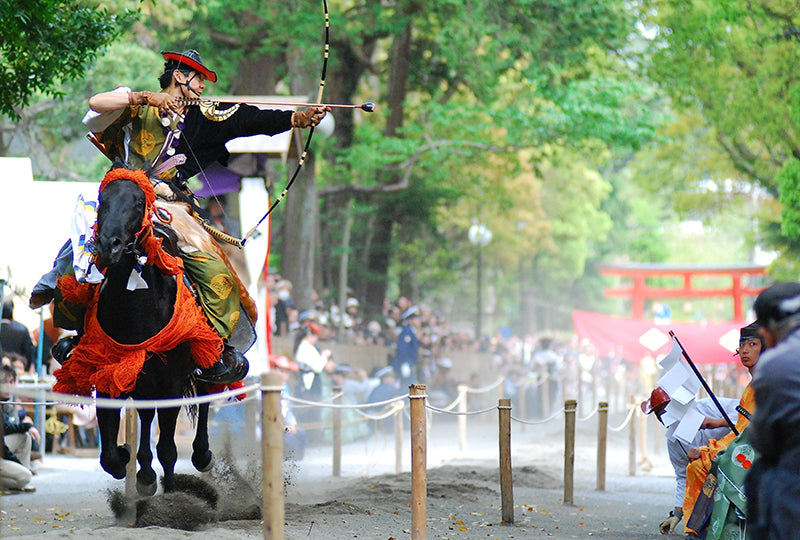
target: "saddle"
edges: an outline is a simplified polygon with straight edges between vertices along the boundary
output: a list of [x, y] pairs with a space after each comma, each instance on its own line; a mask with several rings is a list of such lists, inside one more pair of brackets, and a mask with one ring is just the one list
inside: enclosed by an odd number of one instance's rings
[[[153, 217], [154, 233], [158, 230], [160, 234], [165, 234], [174, 245], [177, 250], [176, 255], [180, 252], [189, 253], [200, 251], [209, 253], [222, 260], [230, 271], [239, 291], [241, 303], [252, 322], [257, 320], [257, 308], [231, 259], [218, 242], [211, 237], [192, 215], [192, 210], [188, 203], [168, 201], [157, 198], [155, 204], [155, 212]], [[167, 246], [162, 244], [166, 251], [171, 254]]]

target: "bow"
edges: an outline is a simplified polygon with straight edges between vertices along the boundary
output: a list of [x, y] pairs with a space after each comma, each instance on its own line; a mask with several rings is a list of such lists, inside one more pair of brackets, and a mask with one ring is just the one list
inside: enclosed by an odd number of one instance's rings
[[[243, 247], [247, 241], [256, 231], [263, 222], [283, 199], [286, 195], [297, 177], [306, 159], [312, 138], [316, 127], [312, 125], [309, 129], [305, 145], [295, 170], [290, 179], [278, 198], [274, 201], [262, 218], [239, 240], [240, 247]], [[323, 0], [323, 7], [325, 23], [325, 41], [323, 51], [323, 60], [319, 86], [315, 105], [321, 105], [325, 84], [330, 47], [330, 29], [329, 14], [327, 0]]]

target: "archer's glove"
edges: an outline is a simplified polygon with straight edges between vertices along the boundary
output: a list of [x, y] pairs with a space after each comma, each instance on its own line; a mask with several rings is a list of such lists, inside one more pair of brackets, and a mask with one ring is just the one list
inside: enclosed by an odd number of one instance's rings
[[156, 93], [148, 91], [142, 91], [138, 92], [133, 92], [129, 93], [129, 105], [148, 105], [156, 107], [164, 114], [168, 114], [172, 112], [177, 112], [180, 108], [173, 96], [167, 93], [163, 92]]
[[303, 111], [293, 113], [291, 119], [291, 126], [297, 128], [306, 128], [312, 126], [317, 126], [325, 116], [327, 111], [327, 107], [323, 106], [311, 107]]
[[676, 514], [675, 511], [670, 511], [669, 517], [662, 522], [659, 527], [660, 534], [669, 534], [673, 532], [681, 520], [683, 516], [682, 511]]

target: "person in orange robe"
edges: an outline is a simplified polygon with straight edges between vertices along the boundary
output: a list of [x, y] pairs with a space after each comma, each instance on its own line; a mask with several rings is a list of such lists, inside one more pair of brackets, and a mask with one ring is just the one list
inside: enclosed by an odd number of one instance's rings
[[[689, 463], [687, 467], [686, 484], [683, 507], [683, 512], [687, 519], [691, 515], [713, 461], [717, 454], [728, 446], [737, 435], [732, 431], [719, 440], [710, 440], [707, 446], [690, 448], [688, 452]], [[740, 329], [740, 337], [739, 346], [736, 351], [742, 364], [751, 375], [765, 346], [764, 339], [758, 334], [758, 326], [755, 322]], [[737, 410], [739, 414], [735, 426], [736, 432], [740, 433], [749, 425], [751, 415], [755, 410], [755, 400], [753, 388], [748, 384], [742, 394]], [[724, 425], [726, 420], [706, 417], [700, 429], [720, 427]], [[688, 538], [698, 533], [688, 527], [684, 527]]]

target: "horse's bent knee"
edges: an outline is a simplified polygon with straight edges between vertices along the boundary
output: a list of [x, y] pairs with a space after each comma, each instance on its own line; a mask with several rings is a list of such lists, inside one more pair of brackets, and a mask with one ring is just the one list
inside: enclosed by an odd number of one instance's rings
[[126, 464], [130, 461], [131, 457], [130, 447], [126, 444], [114, 448], [110, 450], [102, 450], [100, 458], [101, 467], [116, 479], [123, 479], [126, 475]]

